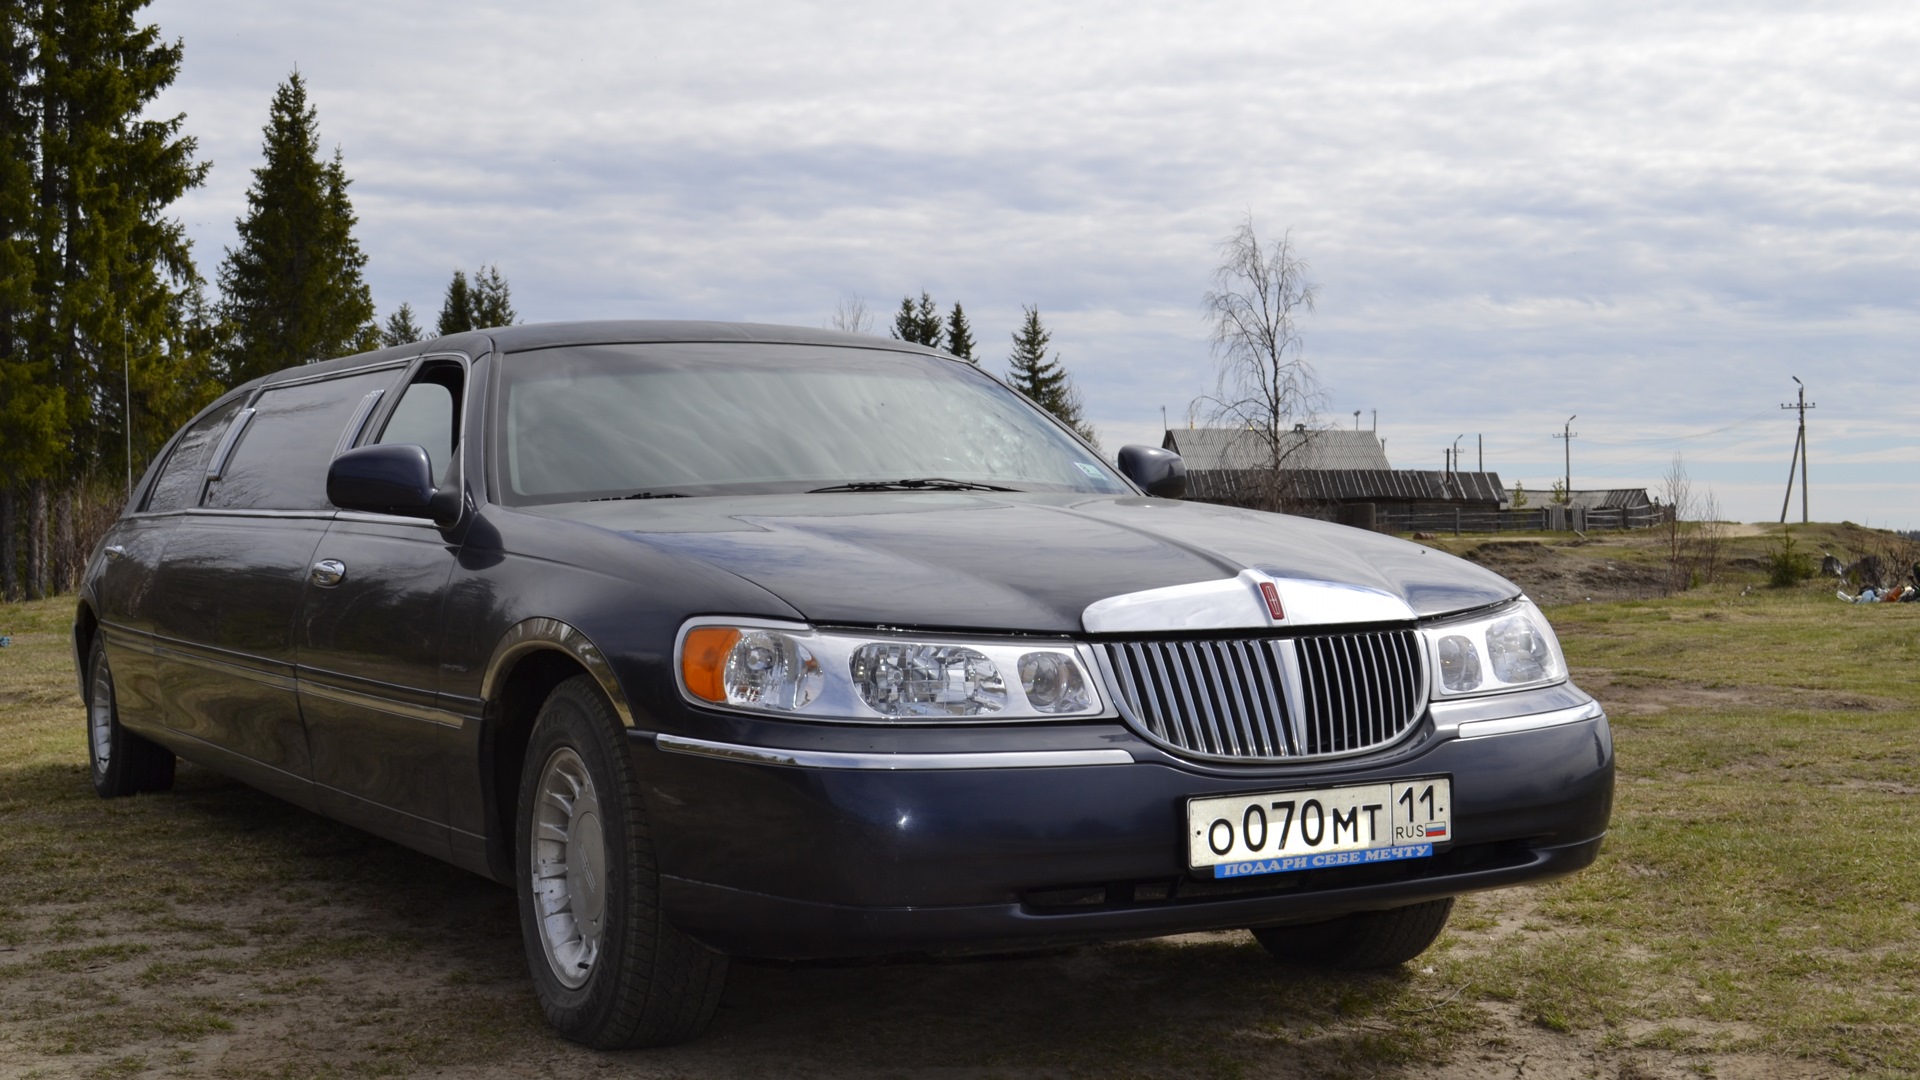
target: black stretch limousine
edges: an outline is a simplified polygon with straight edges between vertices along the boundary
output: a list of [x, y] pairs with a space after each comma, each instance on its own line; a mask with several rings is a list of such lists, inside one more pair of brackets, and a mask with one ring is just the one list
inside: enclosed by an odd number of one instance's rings
[[1185, 469], [1166, 451], [1128, 446], [1113, 466], [1046, 414], [964, 361], [902, 342], [775, 326], [608, 321], [489, 330], [287, 370], [232, 390], [189, 423], [161, 453], [89, 565], [74, 628], [96, 789], [107, 797], [168, 788], [177, 756], [516, 887], [528, 961], [544, 1012], [567, 1035], [600, 1048], [663, 1043], [696, 1034], [716, 1007], [729, 955], [786, 958], [958, 953], [1241, 927], [1286, 961], [1342, 967], [1394, 966], [1432, 944], [1457, 894], [1571, 873], [1595, 859], [1610, 817], [1614, 753], [1602, 708], [1572, 684], [1550, 625], [1513, 584], [1463, 561], [1395, 539], [1320, 522], [1178, 501]]

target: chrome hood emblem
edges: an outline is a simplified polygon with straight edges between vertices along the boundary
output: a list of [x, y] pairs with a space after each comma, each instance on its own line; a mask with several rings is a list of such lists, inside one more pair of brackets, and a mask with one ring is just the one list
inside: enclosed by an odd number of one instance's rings
[[1371, 587], [1309, 579], [1278, 577], [1257, 569], [1246, 569], [1234, 578], [1184, 584], [1107, 597], [1087, 606], [1081, 615], [1085, 632], [1096, 634], [1187, 631], [1415, 621], [1415, 613], [1402, 597]]

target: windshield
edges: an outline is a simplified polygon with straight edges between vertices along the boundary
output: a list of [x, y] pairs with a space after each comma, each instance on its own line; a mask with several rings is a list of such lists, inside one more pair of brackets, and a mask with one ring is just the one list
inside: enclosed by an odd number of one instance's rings
[[506, 357], [494, 429], [502, 502], [517, 505], [609, 498], [793, 492], [848, 485], [937, 480], [1017, 490], [1123, 493], [1130, 489], [1098, 458], [1025, 400], [965, 364], [912, 354], [810, 345], [702, 343], [582, 346], [522, 352]]

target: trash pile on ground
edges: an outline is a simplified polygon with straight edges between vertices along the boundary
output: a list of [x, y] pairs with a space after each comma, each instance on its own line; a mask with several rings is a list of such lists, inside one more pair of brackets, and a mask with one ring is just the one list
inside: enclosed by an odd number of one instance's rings
[[1860, 592], [1851, 596], [1844, 588], [1835, 591], [1841, 601], [1854, 604], [1867, 603], [1920, 602], [1920, 562], [1915, 562], [1908, 572], [1913, 584], [1887, 583], [1887, 571], [1884, 561], [1875, 555], [1868, 555], [1847, 566], [1832, 555], [1827, 553], [1822, 560], [1822, 572], [1850, 582], [1860, 582]]
[[1837, 590], [1836, 595], [1840, 600], [1851, 603], [1900, 602], [1920, 602], [1920, 587], [1908, 586], [1894, 586], [1884, 590], [1877, 590], [1871, 587], [1863, 588], [1859, 595], [1850, 595], [1844, 590]]

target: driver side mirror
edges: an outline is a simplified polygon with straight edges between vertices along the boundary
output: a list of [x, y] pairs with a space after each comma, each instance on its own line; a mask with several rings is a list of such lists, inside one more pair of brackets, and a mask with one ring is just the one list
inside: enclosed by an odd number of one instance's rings
[[376, 444], [349, 450], [335, 458], [329, 467], [326, 488], [328, 500], [341, 509], [428, 519], [444, 527], [457, 522], [462, 506], [457, 486], [440, 489], [434, 486], [431, 460], [425, 448], [411, 444]]
[[1116, 461], [1119, 470], [1143, 489], [1151, 496], [1172, 499], [1184, 498], [1187, 488], [1187, 473], [1183, 459], [1173, 451], [1140, 445], [1128, 445], [1119, 450]]

